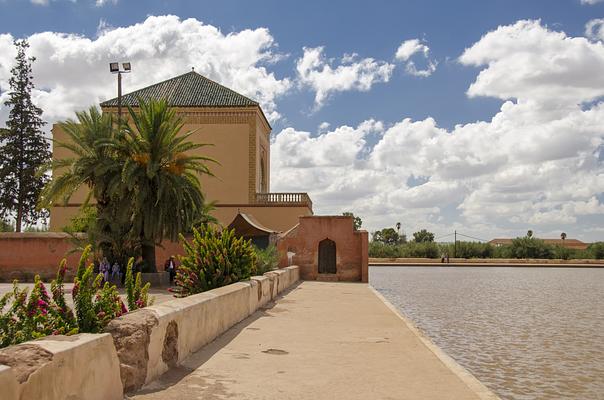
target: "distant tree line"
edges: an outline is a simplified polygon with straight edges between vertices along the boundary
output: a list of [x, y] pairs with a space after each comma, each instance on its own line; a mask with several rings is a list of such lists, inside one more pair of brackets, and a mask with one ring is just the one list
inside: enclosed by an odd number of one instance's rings
[[[571, 249], [558, 245], [550, 245], [537, 238], [533, 237], [533, 232], [529, 230], [526, 236], [513, 239], [511, 245], [495, 246], [487, 243], [464, 241], [457, 241], [457, 243], [436, 243], [434, 234], [423, 229], [413, 234], [413, 240], [408, 242], [404, 234], [400, 234], [393, 228], [385, 228], [372, 234], [372, 240], [369, 245], [369, 256], [377, 258], [439, 258], [448, 256], [462, 258], [508, 258], [525, 259], [529, 258], [540, 259], [604, 259], [604, 242], [598, 242], [591, 244], [586, 250]], [[563, 232], [560, 239], [565, 240], [567, 235]]]

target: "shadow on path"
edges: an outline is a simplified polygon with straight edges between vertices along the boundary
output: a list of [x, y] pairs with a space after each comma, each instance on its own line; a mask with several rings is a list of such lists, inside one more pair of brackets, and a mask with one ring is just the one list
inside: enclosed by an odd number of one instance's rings
[[[170, 369], [155, 381], [151, 382], [137, 392], [130, 395], [140, 395], [151, 394], [163, 391], [179, 383], [188, 376], [202, 366], [218, 352], [226, 346], [242, 332], [247, 329], [251, 329], [255, 330], [259, 328], [248, 328], [252, 323], [262, 318], [269, 317], [275, 317], [275, 313], [270, 313], [281, 299], [294, 290], [299, 290], [300, 281], [299, 281], [278, 295], [275, 299], [259, 309], [251, 315], [238, 323], [219, 336], [211, 342], [186, 358], [181, 365]], [[210, 394], [219, 394], [223, 396], [227, 395], [226, 391], [219, 393], [207, 393]]]

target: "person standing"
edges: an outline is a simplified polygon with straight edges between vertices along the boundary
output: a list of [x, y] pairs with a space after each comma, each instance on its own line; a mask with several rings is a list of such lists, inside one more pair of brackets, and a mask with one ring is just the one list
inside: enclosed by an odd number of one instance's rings
[[170, 256], [166, 261], [164, 266], [165, 270], [165, 271], [169, 272], [170, 280], [170, 284], [172, 284], [174, 280], [174, 278], [176, 274], [176, 267], [175, 260], [174, 256]]
[[115, 284], [119, 284], [121, 280], [120, 277], [121, 273], [120, 270], [120, 266], [117, 261], [115, 261], [112, 267], [111, 274], [111, 281], [117, 283]]
[[105, 256], [100, 265], [100, 273], [104, 274], [103, 275], [104, 282], [109, 282], [110, 264]]

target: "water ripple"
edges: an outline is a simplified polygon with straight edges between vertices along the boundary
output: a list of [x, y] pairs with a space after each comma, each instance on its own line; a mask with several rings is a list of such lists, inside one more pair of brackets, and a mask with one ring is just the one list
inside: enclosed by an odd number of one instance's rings
[[473, 267], [469, 268], [433, 267], [371, 267], [370, 272], [370, 283], [395, 305], [438, 345], [503, 399], [525, 400], [572, 399], [604, 399], [604, 269]]

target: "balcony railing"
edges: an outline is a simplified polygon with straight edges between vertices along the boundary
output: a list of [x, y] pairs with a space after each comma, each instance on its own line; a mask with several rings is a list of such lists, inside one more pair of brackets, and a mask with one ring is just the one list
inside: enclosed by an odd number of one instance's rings
[[306, 206], [312, 210], [312, 202], [310, 198], [307, 193], [256, 193], [256, 203], [259, 204], [274, 205], [297, 206]]

